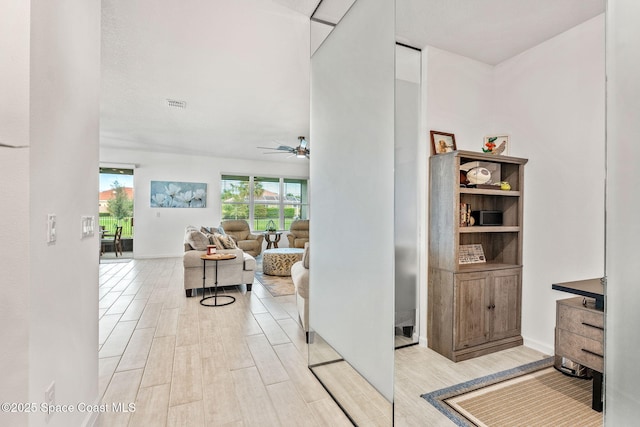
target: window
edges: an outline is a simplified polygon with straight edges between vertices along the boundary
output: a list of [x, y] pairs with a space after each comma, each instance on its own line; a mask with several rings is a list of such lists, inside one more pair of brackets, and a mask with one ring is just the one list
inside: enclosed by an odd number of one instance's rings
[[269, 221], [273, 221], [278, 229], [288, 230], [292, 221], [296, 219], [308, 219], [308, 188], [307, 179], [223, 175], [221, 181], [221, 197], [222, 219], [246, 219], [253, 230], [266, 230]]

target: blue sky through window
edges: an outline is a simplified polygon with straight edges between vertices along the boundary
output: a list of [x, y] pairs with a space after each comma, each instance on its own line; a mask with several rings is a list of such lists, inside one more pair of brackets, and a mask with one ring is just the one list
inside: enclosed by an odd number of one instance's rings
[[117, 174], [110, 174], [103, 173], [99, 174], [100, 180], [100, 185], [99, 190], [100, 192], [111, 189], [113, 182], [117, 180], [120, 185], [126, 187], [133, 187], [133, 175]]

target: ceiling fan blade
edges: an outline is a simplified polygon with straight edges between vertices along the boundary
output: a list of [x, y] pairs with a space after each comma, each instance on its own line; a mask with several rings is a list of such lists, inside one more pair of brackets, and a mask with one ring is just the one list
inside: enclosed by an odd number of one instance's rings
[[309, 158], [309, 153], [308, 142], [303, 135], [298, 137], [299, 142], [299, 146], [295, 147], [280, 145], [276, 147], [270, 147], [258, 146], [257, 148], [272, 150], [271, 152], [263, 152], [263, 154], [269, 154], [288, 153], [290, 157]]

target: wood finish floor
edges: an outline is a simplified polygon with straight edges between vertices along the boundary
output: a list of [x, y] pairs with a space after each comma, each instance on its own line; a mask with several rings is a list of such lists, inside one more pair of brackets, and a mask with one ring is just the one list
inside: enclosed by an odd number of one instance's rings
[[[300, 326], [294, 296], [272, 297], [256, 280], [250, 293], [240, 286], [227, 292], [237, 298], [234, 304], [222, 307], [204, 307], [199, 304], [200, 297], [186, 298], [183, 286], [182, 258], [168, 258], [100, 264], [99, 295], [99, 388], [104, 403], [135, 403], [135, 412], [108, 412], [101, 415], [98, 425], [105, 426], [351, 426], [350, 422], [307, 367], [307, 346]], [[396, 367], [394, 420], [397, 426], [452, 426], [451, 422], [419, 396], [424, 393], [517, 366], [545, 356], [523, 346], [463, 362], [455, 363], [423, 347], [413, 346], [396, 351]], [[379, 425], [383, 417], [364, 422], [359, 425]], [[363, 399], [362, 410], [372, 412], [371, 402]]]

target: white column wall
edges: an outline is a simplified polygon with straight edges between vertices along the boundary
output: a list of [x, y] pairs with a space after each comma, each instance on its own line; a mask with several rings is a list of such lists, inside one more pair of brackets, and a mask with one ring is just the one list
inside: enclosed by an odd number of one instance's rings
[[640, 74], [640, 30], [637, 24], [640, 19], [640, 3], [634, 0], [609, 0], [607, 14], [607, 184], [607, 211], [606, 272], [608, 280], [606, 301], [605, 404], [605, 426], [624, 426], [638, 424], [640, 369], [637, 362], [637, 355], [640, 348], [640, 336], [637, 329], [640, 324], [640, 312], [637, 306], [640, 299], [640, 264], [636, 260], [640, 238], [640, 224], [637, 213], [640, 206], [640, 193], [637, 187], [635, 160], [640, 157], [640, 82], [637, 78]]
[[[4, 339], [0, 351], [0, 402], [28, 402], [29, 338], [29, 202], [27, 195], [29, 191], [29, 148], [16, 149], [0, 146], [0, 178], [4, 201], [0, 210], [0, 222], [6, 226], [0, 227], [0, 241], [5, 242], [0, 248], [0, 262], [3, 272], [0, 276], [0, 335]], [[0, 68], [0, 92], [5, 100], [0, 105], [0, 145], [15, 146], [29, 146], [29, 67], [30, 45], [30, 3], [19, 0], [3, 3], [3, 12], [0, 16]], [[25, 425], [28, 421], [28, 413], [0, 413], [0, 424]]]
[[[29, 236], [29, 200], [27, 196], [29, 189], [29, 148], [19, 149], [0, 147], [0, 175], [5, 201], [12, 200], [0, 209], [0, 222], [6, 226], [0, 227], [0, 241], [5, 243], [0, 246], [0, 263], [2, 267], [0, 278], [0, 335], [3, 341], [0, 351], [0, 402], [28, 402], [29, 342], [30, 321], [29, 316], [30, 297], [29, 280], [29, 253], [30, 249]], [[0, 413], [0, 424], [11, 425], [23, 425], [27, 423], [27, 414]]]
[[0, 58], [0, 90], [3, 100], [0, 104], [0, 145], [13, 146], [24, 146], [29, 144], [29, 77], [30, 55], [30, 18], [31, 6], [29, 1], [19, 0], [5, 0], [2, 5], [2, 14], [0, 14]]
[[[81, 219], [84, 215], [97, 217], [99, 102], [100, 74], [100, 0], [59, 0], [43, 2], [31, 2], [30, 116], [29, 201], [29, 285], [25, 284], [24, 298], [29, 298], [29, 343], [28, 372], [29, 402], [43, 402], [46, 389], [55, 381], [55, 402], [60, 405], [95, 404], [98, 398], [98, 273], [99, 235], [81, 238]], [[62, 426], [81, 425], [93, 416], [85, 412], [55, 413], [47, 423], [43, 411], [29, 414], [29, 426]], [[46, 243], [46, 220], [49, 213], [57, 214], [57, 240], [53, 243]]]

